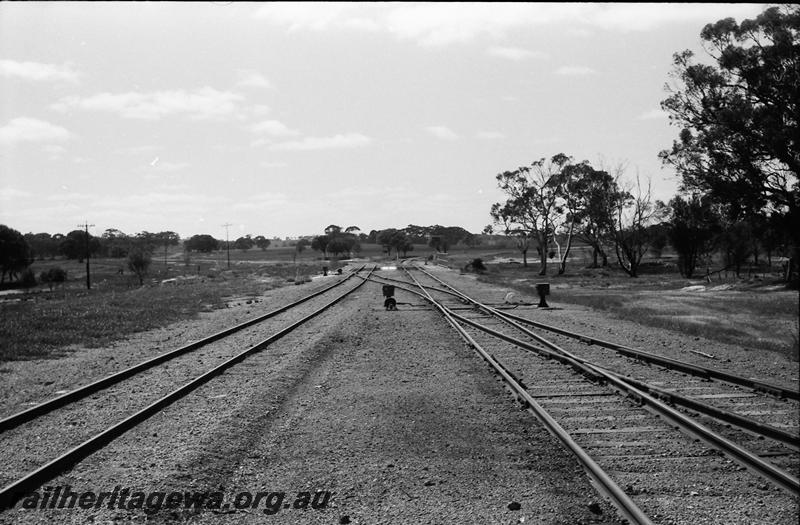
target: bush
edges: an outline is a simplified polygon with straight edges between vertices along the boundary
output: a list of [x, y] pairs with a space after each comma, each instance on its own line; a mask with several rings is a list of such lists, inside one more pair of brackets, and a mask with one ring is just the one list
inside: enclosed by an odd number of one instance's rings
[[473, 271], [477, 273], [483, 273], [487, 271], [487, 269], [483, 262], [481, 258], [474, 258], [471, 262], [467, 264], [464, 270], [468, 272]]
[[143, 280], [148, 271], [148, 269], [152, 261], [150, 253], [148, 250], [141, 248], [135, 248], [128, 253], [128, 268], [138, 276], [140, 286], [143, 285]]
[[60, 267], [54, 267], [42, 272], [41, 273], [39, 279], [42, 283], [47, 283], [51, 291], [54, 284], [61, 284], [67, 280], [67, 272]]
[[19, 280], [20, 285], [24, 288], [31, 288], [37, 285], [37, 281], [36, 277], [34, 273], [30, 268], [26, 268], [21, 274]]

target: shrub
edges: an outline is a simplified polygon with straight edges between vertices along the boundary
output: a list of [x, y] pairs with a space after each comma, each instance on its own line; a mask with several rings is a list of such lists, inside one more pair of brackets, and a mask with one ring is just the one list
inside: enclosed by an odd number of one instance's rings
[[476, 258], [469, 262], [464, 269], [466, 272], [473, 271], [480, 274], [485, 273], [487, 269], [483, 262], [481, 258]]
[[67, 280], [67, 272], [60, 267], [54, 267], [40, 273], [39, 280], [43, 283], [47, 283], [51, 291], [54, 285], [61, 284]]
[[19, 280], [20, 285], [24, 288], [31, 288], [37, 285], [37, 281], [36, 277], [34, 273], [30, 268], [26, 268], [21, 274]]
[[128, 268], [135, 273], [139, 280], [140, 287], [143, 284], [143, 279], [146, 274], [151, 263], [151, 256], [148, 250], [140, 248], [137, 248], [130, 251], [128, 255]]

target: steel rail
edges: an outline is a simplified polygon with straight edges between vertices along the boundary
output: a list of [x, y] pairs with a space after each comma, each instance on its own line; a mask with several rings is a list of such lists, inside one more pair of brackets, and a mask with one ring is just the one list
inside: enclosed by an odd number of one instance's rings
[[[446, 289], [430, 286], [425, 287], [430, 290], [434, 290], [438, 292], [444, 293], [458, 297], [463, 302], [464, 300], [462, 296], [457, 293], [451, 291]], [[405, 284], [410, 284], [406, 281], [403, 281], [398, 279], [387, 277], [380, 275], [375, 275], [374, 278], [378, 278], [386, 280], [391, 282]]]
[[409, 273], [409, 277], [422, 289], [427, 300], [437, 309], [468, 345], [476, 351], [505, 381], [517, 396], [523, 400], [534, 414], [550, 432], [562, 442], [576, 457], [581, 465], [592, 480], [595, 487], [600, 493], [609, 498], [614, 505], [631, 524], [649, 525], [653, 523], [633, 501], [613, 480], [530, 395], [508, 371], [490, 354], [475, 341], [453, 318], [446, 308], [432, 298], [425, 288]]
[[[695, 410], [724, 422], [780, 442], [795, 450], [800, 449], [800, 437], [773, 426], [762, 423], [731, 411], [725, 410], [661, 388], [618, 374], [607, 368], [595, 364], [593, 365], [613, 374], [635, 387], [651, 393], [656, 397], [669, 403], [682, 406], [689, 409]], [[426, 275], [450, 288], [461, 297], [493, 315], [488, 306], [476, 301], [427, 272], [422, 270]], [[511, 322], [511, 325], [559, 352], [566, 352], [556, 345], [552, 345], [545, 339]], [[573, 366], [594, 381], [598, 379], [594, 373], [588, 373], [574, 363], [589, 364], [594, 364], [589, 360], [570, 354], [574, 359]], [[497, 313], [514, 321], [521, 321], [536, 325], [540, 324], [515, 315], [503, 312]], [[667, 368], [678, 369], [691, 373], [691, 369], [687, 369], [671, 366]], [[551, 327], [554, 331], [570, 333], [563, 330]], [[666, 358], [662, 358], [680, 364], [688, 364]], [[645, 352], [640, 352], [657, 358], [661, 358]], [[732, 376], [742, 380], [747, 379], [737, 376]], [[707, 376], [701, 373], [695, 375]]]
[[[653, 409], [663, 418], [675, 426], [684, 430], [693, 436], [722, 451], [743, 465], [775, 483], [794, 495], [800, 495], [800, 480], [783, 470], [763, 460], [754, 453], [736, 444], [668, 406], [664, 403], [628, 382], [627, 378], [615, 373], [611, 373], [597, 366], [584, 361], [582, 364], [596, 371], [605, 377], [606, 382], [624, 391], [628, 396]], [[488, 328], [455, 313], [451, 313], [452, 316], [482, 330], [502, 338], [516, 345], [527, 349], [531, 346], [522, 341], [510, 337]], [[565, 352], [575, 367], [583, 361], [571, 354]]]
[[564, 353], [536, 346], [480, 324], [473, 320], [453, 313], [454, 317], [463, 322], [483, 331], [527, 350], [533, 351], [568, 364], [594, 382], [606, 383], [605, 376], [594, 371], [595, 368], [612, 375], [618, 379], [627, 383], [638, 389], [651, 394], [658, 399], [670, 404], [680, 405], [741, 428], [783, 443], [796, 451], [800, 449], [800, 438], [781, 429], [755, 421], [742, 415], [707, 404], [648, 384], [625, 376], [568, 352]]
[[[475, 304], [555, 351], [569, 358], [574, 367], [584, 366], [603, 376], [606, 382], [626, 392], [628, 396], [658, 412], [661, 417], [693, 436], [720, 450], [741, 464], [775, 483], [794, 495], [800, 495], [800, 480], [787, 472], [763, 460], [755, 454], [736, 444], [677, 411], [644, 391], [627, 382], [627, 378], [615, 373], [610, 373], [599, 367], [574, 355], [521, 326], [503, 313], [471, 299], [469, 300]], [[451, 312], [452, 317], [463, 319], [470, 324], [479, 325], [473, 321]], [[516, 340], [513, 344], [523, 343], [522, 347], [526, 346], [523, 341]], [[502, 338], [507, 340], [514, 339], [504, 334]]]
[[688, 409], [697, 411], [724, 422], [755, 433], [760, 436], [766, 437], [782, 443], [795, 451], [800, 451], [800, 436], [789, 433], [782, 429], [752, 419], [732, 411], [726, 410], [646, 383], [617, 373], [604, 367], [595, 365], [617, 376], [635, 387], [647, 392], [669, 404], [682, 406]]
[[[741, 428], [782, 443], [795, 450], [800, 450], [800, 436], [795, 435], [778, 428], [741, 415], [735, 412], [719, 408], [665, 389], [622, 375], [608, 368], [565, 351], [554, 345], [554, 351], [544, 349], [530, 345], [530, 349], [547, 351], [547, 358], [556, 359], [571, 365], [578, 371], [594, 382], [605, 382], [605, 378], [586, 366], [590, 365], [613, 375], [639, 389], [652, 394], [657, 398], [670, 404], [679, 405]], [[467, 318], [459, 316], [464, 322], [476, 327], [519, 346], [524, 346], [524, 342], [501, 333], [494, 331]], [[531, 336], [535, 338], [535, 334], [524, 332]], [[567, 360], [566, 355], [571, 356]]]
[[212, 335], [179, 348], [165, 353], [71, 391], [9, 416], [0, 420], [0, 433], [2, 433], [66, 405], [81, 399], [124, 380], [143, 371], [224, 338], [234, 333], [282, 313], [326, 292], [341, 285], [364, 268], [363, 266], [354, 272], [332, 285], [311, 294], [299, 300], [257, 317], [216, 333]]
[[[800, 391], [789, 389], [784, 387], [731, 374], [720, 370], [661, 356], [637, 349], [572, 332], [512, 314], [504, 314], [517, 321], [578, 340], [588, 344], [594, 344], [614, 350], [623, 355], [708, 379], [714, 379], [750, 388], [757, 391], [800, 401]], [[421, 268], [416, 268], [452, 291], [456, 294], [474, 304], [483, 306], [440, 279]]]
[[334, 305], [363, 285], [367, 281], [362, 281], [353, 288], [306, 316], [238, 354], [199, 376], [139, 411], [91, 438], [18, 480], [9, 484], [0, 490], [0, 510], [9, 509], [33, 489], [48, 481], [112, 441], [127, 431], [223, 372], [227, 369], [278, 340]]
[[581, 334], [567, 331], [519, 316], [508, 314], [512, 318], [523, 323], [579, 340], [590, 345], [596, 345], [611, 349], [622, 355], [695, 375], [701, 377], [720, 380], [729, 383], [747, 387], [757, 391], [762, 392], [789, 399], [800, 400], [800, 392], [776, 385], [739, 376], [715, 369], [653, 354], [645, 351], [606, 341]]

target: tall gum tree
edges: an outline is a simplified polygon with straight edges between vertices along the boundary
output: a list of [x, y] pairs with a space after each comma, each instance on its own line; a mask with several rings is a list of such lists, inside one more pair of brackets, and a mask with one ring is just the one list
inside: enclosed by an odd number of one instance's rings
[[800, 240], [800, 126], [800, 5], [769, 7], [754, 19], [743, 20], [740, 25], [730, 17], [705, 26], [700, 35], [712, 64], [696, 63], [690, 50], [674, 54], [673, 86], [666, 86], [669, 97], [660, 104], [669, 115], [671, 123], [680, 128], [679, 136], [670, 149], [660, 152], [663, 163], [674, 167], [682, 177], [682, 190], [689, 192], [699, 191], [725, 206], [732, 219], [748, 219], [761, 215], [783, 217], [791, 239], [792, 267], [797, 268]]
[[615, 205], [621, 192], [614, 177], [605, 170], [594, 170], [584, 177], [580, 190], [583, 201], [583, 206], [577, 213], [578, 237], [592, 248], [592, 268], [598, 268], [598, 256], [602, 258], [602, 267], [608, 267], [608, 256], [606, 252], [606, 245], [609, 241], [615, 215]]
[[511, 171], [506, 171], [496, 176], [498, 187], [509, 196], [505, 203], [495, 203], [490, 212], [495, 223], [504, 225], [506, 235], [514, 235], [524, 240], [530, 238], [535, 239], [540, 257], [540, 276], [546, 275], [547, 267], [548, 248], [561, 218], [563, 209], [562, 188], [564, 167], [570, 164], [572, 159], [561, 152], [548, 159], [542, 158], [534, 162], [529, 166], [523, 166]]

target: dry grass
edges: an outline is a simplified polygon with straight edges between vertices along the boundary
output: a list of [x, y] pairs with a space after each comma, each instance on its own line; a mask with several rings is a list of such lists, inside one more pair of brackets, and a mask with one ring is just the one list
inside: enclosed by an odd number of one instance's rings
[[[700, 281], [690, 281], [670, 273], [650, 273], [634, 280], [615, 270], [579, 270], [568, 276], [539, 277], [534, 269], [494, 266], [481, 280], [516, 289], [535, 297], [533, 286], [536, 282], [546, 281], [551, 283], [551, 304], [566, 303], [578, 304], [607, 312], [616, 317], [648, 326], [662, 328], [756, 350], [763, 349], [777, 351], [797, 361], [800, 355], [798, 347], [798, 292], [785, 289], [775, 282], [760, 280], [741, 280], [715, 281], [710, 284]], [[688, 291], [682, 289], [692, 285], [705, 285], [705, 290]]]
[[[151, 272], [149, 284], [142, 287], [129, 275], [118, 275], [116, 261], [96, 261], [92, 269], [93, 285], [91, 290], [85, 289], [85, 273], [79, 274], [81, 266], [74, 262], [59, 261], [48, 264], [67, 266], [71, 281], [50, 293], [43, 287], [26, 294], [4, 297], [0, 305], [0, 361], [27, 359], [59, 355], [65, 347], [75, 344], [91, 347], [104, 346], [129, 334], [161, 327], [183, 319], [195, 318], [201, 312], [224, 307], [230, 299], [259, 295], [269, 289], [289, 284], [297, 270], [291, 262], [272, 264], [234, 266], [236, 270], [225, 270], [203, 261], [193, 263], [193, 271], [200, 264], [201, 273], [179, 281], [183, 284], [151, 284], [163, 278], [176, 276], [176, 272]], [[301, 276], [319, 273], [321, 267], [316, 261], [298, 265]], [[334, 271], [338, 264], [325, 262]]]

